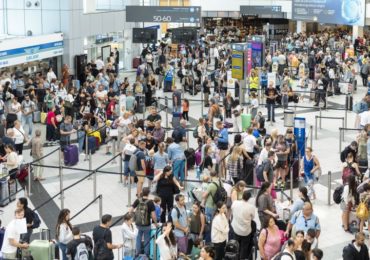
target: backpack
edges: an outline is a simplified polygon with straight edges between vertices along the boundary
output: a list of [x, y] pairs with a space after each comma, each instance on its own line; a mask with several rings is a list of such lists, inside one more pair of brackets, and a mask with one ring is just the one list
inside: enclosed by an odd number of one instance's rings
[[34, 229], [39, 228], [41, 223], [41, 221], [39, 216], [34, 210], [32, 215], [33, 221], [33, 223], [31, 228]]
[[336, 204], [340, 204], [343, 199], [342, 200], [342, 195], [344, 190], [344, 186], [342, 185], [341, 185], [336, 188], [335, 189], [333, 195], [333, 199]]
[[349, 177], [354, 174], [354, 168], [352, 167], [352, 163], [347, 163], [347, 164], [346, 168], [345, 166], [342, 172], [342, 179], [343, 185], [346, 185], [348, 182]]
[[365, 199], [361, 201], [356, 210], [356, 216], [361, 220], [367, 220], [369, 216], [369, 211], [367, 205], [367, 199]]
[[264, 178], [263, 174], [264, 168], [266, 164], [266, 161], [263, 161], [261, 164], [256, 167], [256, 176], [258, 181], [263, 182], [265, 181]]
[[75, 260], [89, 260], [89, 252], [85, 243], [83, 242], [80, 242], [76, 248], [76, 253], [74, 259]]
[[107, 246], [107, 244], [105, 240], [105, 234], [106, 230], [104, 230], [103, 236], [96, 241], [94, 247], [94, 253], [95, 259], [104, 259], [109, 258], [111, 257], [111, 253]]
[[[176, 210], [177, 216], [177, 218], [181, 217], [182, 215], [178, 207], [176, 206], [175, 205], [169, 213], [168, 218], [169, 223], [170, 222], [173, 223], [173, 220], [171, 215], [173, 210]], [[186, 213], [186, 207], [184, 204], [185, 211]]]
[[226, 202], [227, 198], [227, 193], [223, 186], [221, 185], [223, 184], [219, 185], [215, 182], [212, 182], [216, 187], [217, 188], [215, 193], [212, 197], [215, 204], [217, 204], [219, 201]]
[[139, 226], [146, 226], [150, 225], [150, 221], [148, 215], [148, 207], [147, 202], [149, 201], [144, 201], [143, 199], [139, 199], [139, 203], [136, 208], [135, 213], [135, 224]]
[[128, 166], [131, 171], [136, 171], [138, 167], [137, 166], [137, 154], [138, 150], [134, 151], [130, 158], [129, 163], [129, 165]]
[[196, 126], [193, 131], [193, 137], [195, 138], [199, 138], [198, 127], [199, 126]]
[[283, 256], [288, 256], [293, 260], [294, 259], [292, 255], [287, 252], [281, 252], [283, 253], [280, 253], [273, 259], [277, 260], [281, 260]]

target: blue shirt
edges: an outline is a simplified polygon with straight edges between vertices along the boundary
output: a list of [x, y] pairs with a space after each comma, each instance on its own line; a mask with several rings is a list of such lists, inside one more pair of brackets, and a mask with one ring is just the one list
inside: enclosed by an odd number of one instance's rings
[[160, 154], [159, 152], [156, 152], [154, 156], [154, 169], [163, 169], [167, 164], [169, 160], [168, 157], [167, 153]]
[[168, 148], [168, 158], [172, 161], [178, 160], [182, 160], [185, 159], [184, 151], [180, 145], [176, 143], [172, 143]]
[[156, 218], [159, 222], [161, 218], [161, 209], [160, 205], [156, 205], [155, 203], [155, 210]]
[[[175, 205], [171, 212], [171, 217], [174, 223], [178, 220], [179, 224], [183, 227], [187, 227], [188, 226], [187, 217], [187, 213], [185, 207], [182, 207], [180, 208]], [[183, 237], [185, 236], [184, 232], [178, 229], [174, 228], [174, 235], [177, 237]]]
[[254, 134], [252, 135], [256, 138], [259, 138], [260, 136], [260, 134], [258, 130], [256, 129], [254, 129], [252, 134]]
[[312, 213], [310, 217], [306, 219], [303, 214], [302, 210], [298, 211], [294, 214], [293, 215], [290, 221], [291, 224], [295, 226], [295, 231], [299, 231], [300, 230], [304, 231], [305, 235], [307, 233], [308, 229], [314, 229], [317, 231], [321, 230], [321, 229], [318, 217]]
[[218, 142], [221, 143], [227, 144], [228, 142], [228, 132], [227, 128], [223, 128], [219, 133], [218, 138]]

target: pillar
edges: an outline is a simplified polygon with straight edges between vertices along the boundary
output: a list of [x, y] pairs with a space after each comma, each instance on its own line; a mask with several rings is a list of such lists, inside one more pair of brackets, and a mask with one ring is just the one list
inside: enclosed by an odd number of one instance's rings
[[297, 21], [296, 33], [299, 33], [306, 32], [306, 22], [301, 21]]
[[363, 27], [361, 26], [353, 26], [352, 37], [352, 41], [354, 44], [354, 40], [359, 37], [363, 37]]

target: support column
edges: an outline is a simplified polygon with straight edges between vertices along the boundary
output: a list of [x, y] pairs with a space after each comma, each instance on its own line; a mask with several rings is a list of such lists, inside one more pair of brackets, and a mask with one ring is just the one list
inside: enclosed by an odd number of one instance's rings
[[306, 32], [306, 22], [301, 21], [297, 21], [297, 25], [296, 30], [297, 33]]
[[357, 39], [359, 37], [363, 37], [363, 27], [361, 26], [353, 26], [352, 39], [352, 43], [354, 43], [355, 39]]

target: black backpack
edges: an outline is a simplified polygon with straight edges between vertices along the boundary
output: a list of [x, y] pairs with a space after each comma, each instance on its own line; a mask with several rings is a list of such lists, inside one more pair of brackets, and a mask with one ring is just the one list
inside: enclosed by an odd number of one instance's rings
[[225, 255], [224, 259], [229, 260], [235, 260], [239, 259], [239, 245], [238, 241], [234, 240], [230, 240], [226, 245], [225, 250]]
[[344, 190], [344, 186], [342, 185], [341, 185], [336, 188], [335, 189], [333, 195], [333, 199], [336, 204], [340, 204], [342, 200], [342, 195]]
[[222, 184], [220, 180], [220, 185], [215, 182], [212, 182], [216, 187], [217, 188], [215, 193], [212, 197], [215, 204], [216, 204], [220, 201], [221, 201], [225, 203], [227, 199], [227, 193]]

